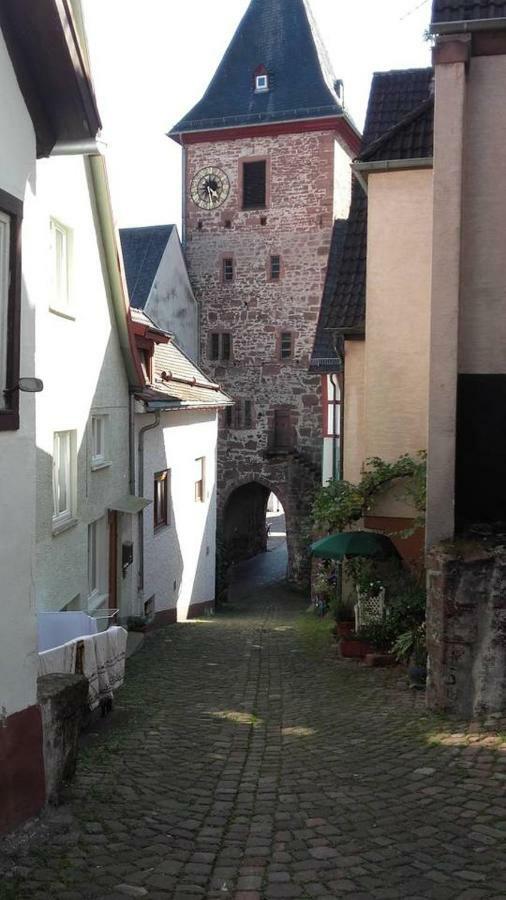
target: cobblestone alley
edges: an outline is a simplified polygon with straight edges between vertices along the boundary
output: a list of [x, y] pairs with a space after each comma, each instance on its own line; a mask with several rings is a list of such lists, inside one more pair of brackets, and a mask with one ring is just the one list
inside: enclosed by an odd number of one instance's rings
[[423, 698], [408, 691], [397, 671], [370, 670], [338, 660], [325, 632], [313, 617], [303, 613], [306, 603], [283, 586], [255, 588], [254, 598], [239, 594], [227, 612], [199, 623], [166, 628], [148, 637], [128, 666], [127, 680], [110, 721], [84, 742], [77, 778], [69, 791], [67, 803], [0, 850], [0, 864], [4, 869], [0, 899], [60, 900], [147, 898], [270, 900], [281, 898], [461, 898], [506, 898], [506, 746], [497, 738], [465, 733], [425, 714]]

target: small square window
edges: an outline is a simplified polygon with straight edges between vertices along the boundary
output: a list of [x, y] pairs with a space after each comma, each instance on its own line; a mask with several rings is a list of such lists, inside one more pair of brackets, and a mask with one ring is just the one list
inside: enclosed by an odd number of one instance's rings
[[71, 310], [71, 293], [70, 276], [72, 231], [52, 218], [51, 223], [52, 284], [52, 293], [50, 306], [54, 311], [70, 314]]
[[269, 82], [268, 75], [263, 74], [261, 75], [257, 75], [255, 79], [255, 88], [257, 92], [265, 92], [269, 90]]
[[227, 258], [229, 257], [223, 259], [223, 282], [232, 282], [234, 279], [234, 262], [233, 258]]
[[194, 494], [194, 498], [196, 502], [204, 502], [205, 498], [205, 458], [199, 458], [195, 460], [195, 471]]
[[280, 348], [281, 352], [280, 354], [282, 359], [288, 359], [293, 357], [293, 336], [291, 332], [285, 332], [281, 334]]
[[154, 475], [154, 530], [167, 526], [170, 522], [170, 470], [165, 470]]
[[276, 281], [280, 280], [281, 272], [281, 258], [278, 254], [271, 257], [270, 262], [270, 276], [272, 281]]
[[103, 465], [106, 461], [106, 430], [107, 416], [103, 415], [95, 415], [91, 417], [91, 438], [92, 442], [91, 457], [92, 466], [98, 466]]

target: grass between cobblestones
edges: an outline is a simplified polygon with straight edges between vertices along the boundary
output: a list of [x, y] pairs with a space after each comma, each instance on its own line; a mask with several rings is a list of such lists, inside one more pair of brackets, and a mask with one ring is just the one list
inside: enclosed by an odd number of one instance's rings
[[282, 900], [337, 900], [393, 900], [397, 898], [444, 900], [506, 900], [506, 746], [502, 734], [486, 734], [426, 713], [423, 695], [409, 691], [402, 671], [372, 669], [338, 658], [328, 622], [307, 611], [303, 600], [283, 585], [240, 599], [214, 620], [166, 628], [148, 637], [142, 649], [129, 661], [126, 681], [109, 722], [93, 727], [83, 742], [77, 778], [68, 791], [66, 805], [22, 832], [19, 840], [0, 845], [0, 900], [122, 900], [131, 895], [157, 900]]

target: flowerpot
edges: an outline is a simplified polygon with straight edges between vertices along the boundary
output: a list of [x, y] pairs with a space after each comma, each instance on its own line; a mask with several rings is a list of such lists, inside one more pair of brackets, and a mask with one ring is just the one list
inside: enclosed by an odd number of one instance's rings
[[365, 658], [368, 654], [372, 653], [374, 649], [370, 643], [357, 639], [345, 638], [340, 640], [340, 653], [343, 658], [352, 658], [361, 659]]
[[425, 689], [427, 677], [427, 669], [425, 665], [413, 665], [408, 666], [408, 674], [410, 686], [416, 689], [421, 690]]
[[354, 621], [340, 621], [336, 622], [336, 626], [335, 631], [338, 638], [350, 638], [353, 634], [355, 629], [355, 625]]
[[374, 652], [368, 654], [365, 658], [366, 665], [372, 667], [389, 667], [396, 664], [396, 658], [391, 654]]

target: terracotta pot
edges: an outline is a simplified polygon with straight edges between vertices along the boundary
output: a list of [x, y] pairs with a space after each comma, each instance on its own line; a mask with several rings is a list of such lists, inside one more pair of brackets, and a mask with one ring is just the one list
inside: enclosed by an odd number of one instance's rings
[[338, 638], [347, 638], [351, 637], [354, 633], [355, 625], [354, 621], [338, 621], [336, 624], [335, 631]]
[[354, 658], [363, 659], [369, 654], [373, 653], [374, 649], [370, 643], [360, 640], [354, 640], [349, 638], [345, 638], [340, 640], [340, 653], [343, 658]]
[[372, 667], [388, 667], [393, 666], [397, 663], [395, 658], [392, 654], [375, 652], [367, 654], [365, 661], [366, 665]]

